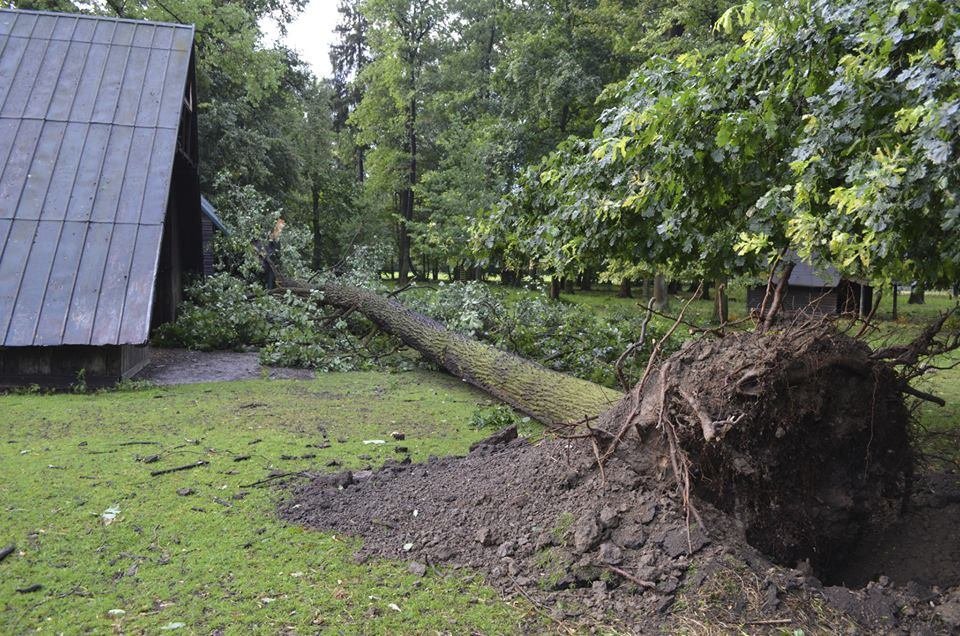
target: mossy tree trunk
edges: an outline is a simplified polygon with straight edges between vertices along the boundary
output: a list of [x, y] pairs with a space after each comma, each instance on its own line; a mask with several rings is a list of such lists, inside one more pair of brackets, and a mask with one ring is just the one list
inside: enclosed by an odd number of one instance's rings
[[352, 309], [360, 312], [385, 332], [393, 334], [424, 357], [453, 374], [544, 423], [553, 426], [575, 422], [598, 416], [607, 410], [622, 397], [621, 393], [596, 384], [553, 371], [533, 362], [449, 331], [441, 324], [404, 307], [399, 302], [360, 288], [328, 282], [320, 288], [324, 295], [324, 303], [345, 309]]

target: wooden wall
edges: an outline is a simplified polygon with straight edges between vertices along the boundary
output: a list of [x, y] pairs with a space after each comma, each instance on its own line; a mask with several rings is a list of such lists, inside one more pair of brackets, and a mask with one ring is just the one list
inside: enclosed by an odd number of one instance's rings
[[77, 384], [81, 378], [88, 387], [95, 388], [113, 385], [121, 379], [130, 378], [149, 361], [149, 348], [145, 346], [121, 345], [95, 346], [66, 345], [55, 347], [14, 347], [0, 348], [0, 387], [7, 388], [28, 386], [34, 384], [49, 388], [69, 388]]

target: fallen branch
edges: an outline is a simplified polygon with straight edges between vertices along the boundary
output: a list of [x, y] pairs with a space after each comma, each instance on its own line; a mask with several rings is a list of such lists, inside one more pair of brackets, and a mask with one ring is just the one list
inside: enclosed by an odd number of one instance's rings
[[153, 477], [188, 470], [209, 464], [209, 461], [201, 460], [195, 463], [171, 468], [153, 471], [149, 474]]
[[0, 563], [4, 560], [11, 554], [15, 551], [16, 547], [15, 544], [11, 544], [1, 549], [0, 550]]
[[249, 484], [241, 485], [240, 488], [247, 488], [254, 487], [266, 484], [282, 478], [293, 477], [311, 478], [315, 475], [304, 471], [295, 471], [293, 472], [280, 473]]

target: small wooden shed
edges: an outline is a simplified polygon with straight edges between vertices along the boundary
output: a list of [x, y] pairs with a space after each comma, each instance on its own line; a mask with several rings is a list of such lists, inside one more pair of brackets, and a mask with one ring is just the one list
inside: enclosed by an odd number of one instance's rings
[[199, 192], [193, 26], [80, 15], [0, 9], [0, 385], [66, 386], [82, 378], [88, 386], [108, 384], [132, 375], [147, 362], [150, 328], [174, 318], [186, 275], [202, 271], [201, 217]]
[[[802, 260], [794, 253], [788, 253], [785, 258], [792, 261], [795, 265], [788, 282], [787, 289], [782, 300], [782, 311], [789, 313], [805, 312], [815, 314], [823, 314], [869, 313], [873, 300], [872, 288], [867, 281], [843, 278], [835, 268], [829, 267], [818, 269], [811, 264]], [[750, 286], [747, 295], [747, 310], [760, 309], [766, 289], [765, 284]], [[779, 282], [774, 278], [774, 285]]]

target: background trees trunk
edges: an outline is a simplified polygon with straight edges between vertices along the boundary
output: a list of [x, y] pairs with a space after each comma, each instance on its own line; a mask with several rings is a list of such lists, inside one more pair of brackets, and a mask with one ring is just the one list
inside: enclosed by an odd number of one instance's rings
[[669, 297], [665, 278], [662, 273], [657, 273], [654, 278], [654, 288], [653, 292], [654, 304], [654, 308], [660, 311], [666, 311], [669, 307]]

